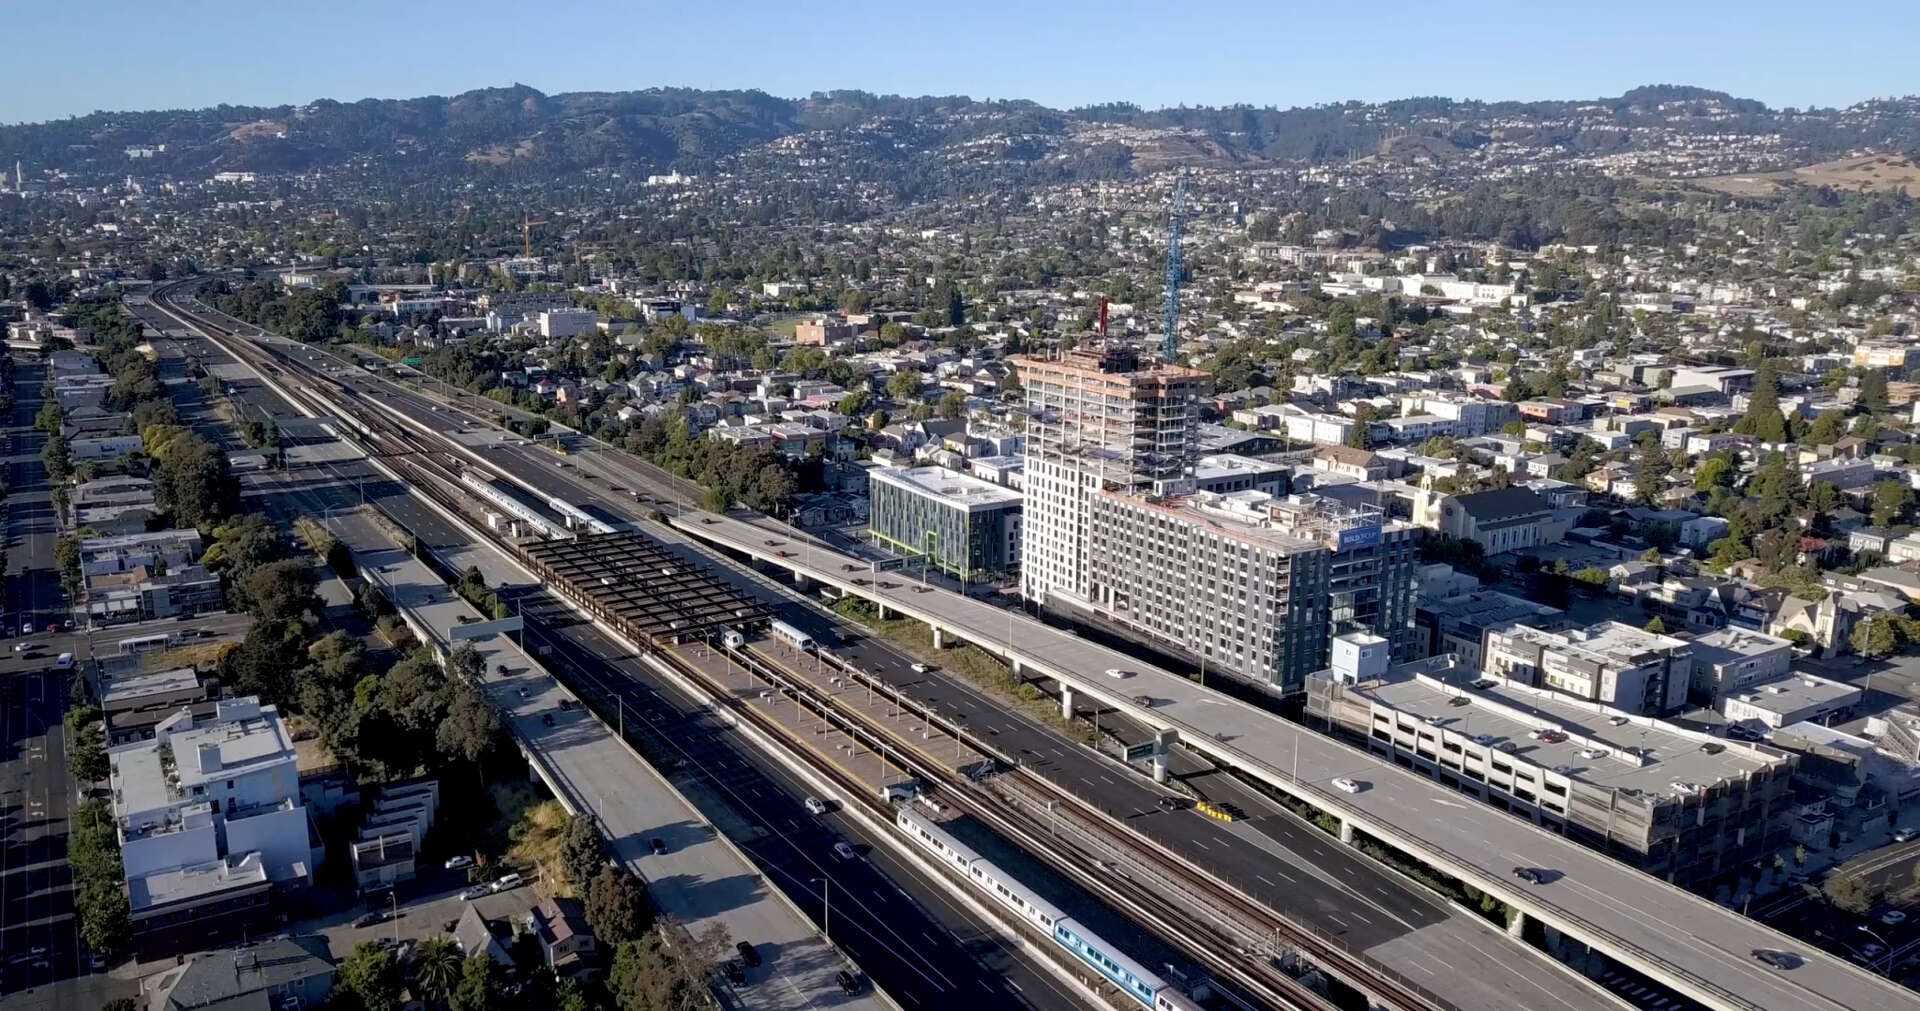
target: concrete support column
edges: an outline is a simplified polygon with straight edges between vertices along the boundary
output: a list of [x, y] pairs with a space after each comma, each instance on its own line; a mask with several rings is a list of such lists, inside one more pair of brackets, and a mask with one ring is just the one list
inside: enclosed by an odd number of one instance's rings
[[1074, 694], [1071, 688], [1063, 684], [1060, 689], [1062, 718], [1070, 721], [1073, 717]]
[[808, 577], [797, 572], [793, 574], [795, 587], [799, 592], [804, 593], [808, 591], [811, 583]]
[[1355, 830], [1352, 821], [1342, 821], [1340, 824], [1340, 839], [1343, 844], [1349, 845], [1353, 845], [1355, 840]]
[[1152, 774], [1155, 782], [1165, 784], [1167, 777], [1168, 763], [1166, 755], [1162, 752], [1157, 752], [1152, 758]]
[[893, 612], [883, 603], [877, 604], [879, 618], [883, 621], [892, 620], [894, 616]]
[[933, 646], [936, 650], [946, 648], [945, 634], [944, 630], [937, 625], [932, 627], [932, 634]]
[[1016, 681], [1022, 680], [1024, 676], [1024, 664], [1018, 657], [1010, 657], [1010, 669]]
[[1511, 912], [1507, 928], [1508, 935], [1516, 939], [1521, 938], [1526, 926], [1527, 918], [1524, 912], [1516, 909]]

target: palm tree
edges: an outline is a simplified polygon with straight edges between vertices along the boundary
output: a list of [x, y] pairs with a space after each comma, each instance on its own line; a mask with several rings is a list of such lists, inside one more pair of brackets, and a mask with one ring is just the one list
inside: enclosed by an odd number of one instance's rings
[[415, 983], [433, 1006], [443, 1006], [461, 979], [464, 957], [458, 946], [450, 937], [440, 935], [427, 938], [419, 942], [412, 956]]

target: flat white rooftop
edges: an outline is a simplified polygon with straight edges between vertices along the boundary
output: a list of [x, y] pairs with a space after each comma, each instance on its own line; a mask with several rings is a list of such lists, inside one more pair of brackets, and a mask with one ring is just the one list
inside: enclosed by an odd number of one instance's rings
[[936, 465], [905, 468], [878, 468], [870, 472], [870, 480], [889, 484], [919, 495], [937, 499], [954, 508], [972, 511], [1008, 507], [1023, 503], [1023, 493]]

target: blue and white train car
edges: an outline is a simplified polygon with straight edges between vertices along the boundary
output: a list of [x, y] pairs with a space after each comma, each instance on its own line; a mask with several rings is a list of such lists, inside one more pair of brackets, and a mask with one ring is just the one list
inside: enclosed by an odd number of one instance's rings
[[1198, 1006], [1173, 987], [1086, 928], [946, 832], [938, 824], [904, 805], [896, 813], [896, 826], [915, 843], [932, 854], [984, 894], [1008, 908], [1151, 1011], [1199, 1011]]

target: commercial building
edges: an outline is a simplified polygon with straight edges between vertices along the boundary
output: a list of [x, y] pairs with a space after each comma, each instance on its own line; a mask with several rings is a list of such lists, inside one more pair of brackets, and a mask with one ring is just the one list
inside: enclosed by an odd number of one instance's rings
[[1418, 642], [1413, 623], [1415, 529], [1386, 521], [1377, 509], [1350, 506], [1315, 495], [1278, 498], [1254, 490], [1222, 495], [1201, 492], [1168, 498], [1101, 491], [1093, 496], [1088, 546], [1093, 613], [1204, 662], [1207, 667], [1289, 693], [1299, 691], [1307, 674], [1325, 667], [1333, 635], [1364, 629], [1387, 639], [1395, 656], [1412, 657]]
[[927, 466], [907, 468], [874, 468], [869, 471], [869, 535], [905, 555], [920, 557], [967, 582], [1008, 577], [1021, 567], [1023, 493], [942, 467]]
[[1851, 713], [1865, 694], [1859, 686], [1805, 674], [1795, 674], [1727, 693], [1717, 701], [1717, 707], [1730, 724], [1760, 725], [1773, 730], [1799, 723], [1824, 723]]
[[1489, 631], [1522, 622], [1534, 628], [1556, 630], [1567, 625], [1566, 615], [1560, 609], [1493, 590], [1475, 589], [1464, 592], [1428, 595], [1423, 589], [1415, 608], [1415, 622], [1424, 647], [1416, 651], [1416, 657], [1451, 653], [1466, 667], [1479, 670], [1484, 662], [1483, 646]]
[[84, 539], [80, 545], [81, 590], [75, 603], [76, 616], [91, 628], [204, 613], [224, 609], [224, 593], [218, 576], [198, 563], [203, 539], [193, 529], [176, 529]]
[[1691, 682], [1693, 645], [1685, 640], [1611, 621], [1554, 632], [1521, 623], [1487, 632], [1483, 670], [1489, 675], [1640, 715], [1664, 715], [1685, 705]]
[[206, 946], [260, 929], [275, 891], [309, 886], [319, 847], [301, 800], [294, 748], [277, 708], [249, 697], [216, 702], [212, 718], [197, 718], [185, 709], [156, 725], [154, 738], [110, 748], [111, 779], [136, 948], [143, 959]]
[[1335, 644], [1336, 665], [1307, 679], [1307, 712], [1333, 730], [1406, 768], [1682, 886], [1702, 891], [1732, 880], [1788, 843], [1794, 757], [1774, 749], [1728, 741], [1551, 692], [1484, 677], [1446, 657], [1390, 668], [1382, 651], [1366, 649], [1365, 637], [1352, 637]]
[[1211, 391], [1212, 377], [1199, 370], [1143, 360], [1138, 350], [1118, 343], [1090, 343], [1054, 357], [1027, 356], [1014, 359], [1026, 400], [1024, 538], [1021, 554], [1022, 595], [1045, 606], [1068, 605], [1084, 609], [1091, 596], [1088, 574], [1088, 525], [1092, 496], [1103, 490], [1178, 492], [1190, 481], [1202, 397]]

